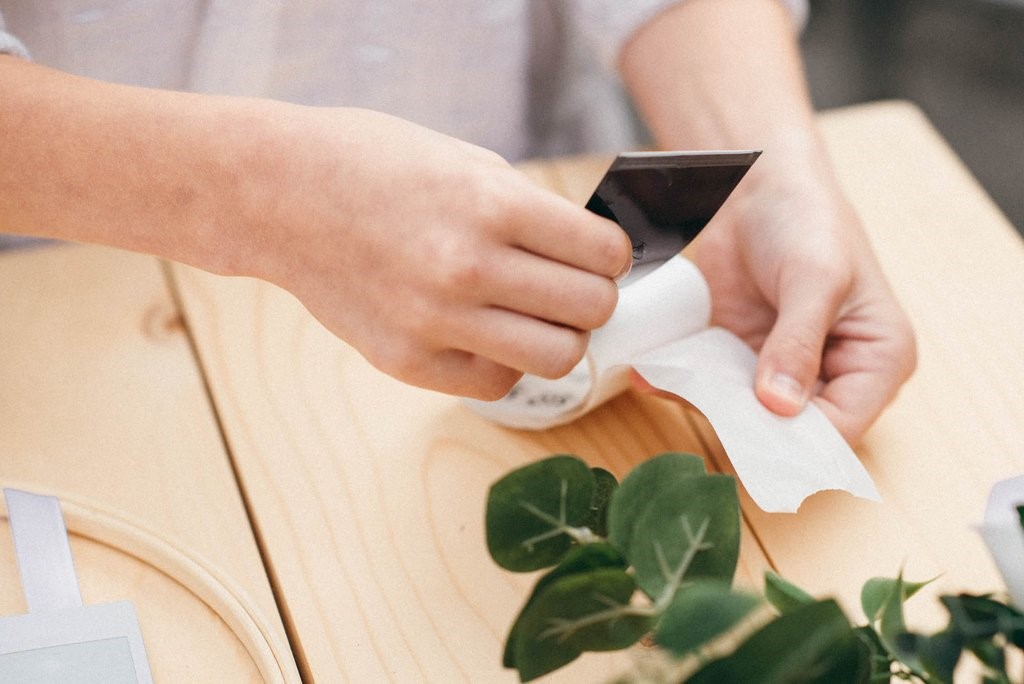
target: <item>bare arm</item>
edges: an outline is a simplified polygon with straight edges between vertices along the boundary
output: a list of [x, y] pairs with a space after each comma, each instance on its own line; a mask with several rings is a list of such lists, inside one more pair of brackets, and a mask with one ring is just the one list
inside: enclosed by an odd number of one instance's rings
[[755, 388], [764, 405], [785, 416], [797, 412], [812, 396], [849, 441], [857, 440], [892, 398], [917, 364], [913, 335], [906, 318], [887, 285], [856, 216], [839, 189], [815, 125], [797, 45], [788, 14], [776, 0], [688, 0], [663, 13], [640, 29], [623, 50], [619, 69], [659, 144], [668, 148], [757, 148], [765, 152], [720, 215], [698, 243], [696, 257], [712, 288], [715, 322], [736, 332], [760, 352]]
[[311, 108], [263, 100], [205, 96], [114, 85], [76, 77], [0, 55], [0, 128], [5, 156], [0, 171], [0, 228], [10, 232], [101, 243], [159, 255], [219, 273], [261, 277], [289, 289], [333, 332], [360, 350], [373, 364], [404, 381], [447, 392], [489, 398], [501, 396], [524, 371], [550, 377], [567, 373], [584, 354], [589, 330], [604, 323], [614, 307], [617, 292], [612, 279], [629, 266], [629, 242], [616, 226], [537, 188], [493, 153], [394, 118], [362, 110]]

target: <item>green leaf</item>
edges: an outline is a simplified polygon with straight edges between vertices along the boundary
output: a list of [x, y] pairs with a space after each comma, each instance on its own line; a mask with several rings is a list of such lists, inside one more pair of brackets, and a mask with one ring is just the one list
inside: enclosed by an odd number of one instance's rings
[[1016, 509], [1020, 526], [1024, 529], [1024, 505], [1017, 505]]
[[905, 594], [902, 576], [898, 576], [889, 586], [889, 591], [877, 612], [877, 618], [879, 625], [879, 633], [884, 643], [889, 646], [896, 636], [906, 631], [904, 616], [902, 606]]
[[962, 635], [954, 629], [948, 629], [933, 635], [922, 635], [907, 633], [897, 635], [894, 640], [895, 652], [898, 659], [909, 665], [915, 665], [930, 676], [929, 681], [939, 684], [943, 682], [952, 682], [954, 670], [963, 650], [964, 642]]
[[639, 517], [627, 548], [622, 549], [633, 567], [639, 587], [660, 606], [666, 607], [683, 581], [704, 578], [731, 584], [738, 558], [739, 544], [739, 512], [735, 481], [731, 476], [715, 475], [676, 478], [670, 490], [662, 491], [648, 501]]
[[728, 585], [712, 582], [700, 582], [677, 592], [672, 602], [662, 615], [656, 628], [655, 637], [658, 644], [681, 656], [700, 648], [733, 628], [762, 603], [756, 596], [732, 591]]
[[592, 471], [595, 478], [595, 488], [593, 498], [590, 505], [590, 513], [585, 524], [598, 536], [607, 537], [608, 533], [608, 509], [612, 496], [619, 486], [616, 478], [612, 473], [604, 469], [595, 467]]
[[632, 645], [650, 629], [652, 619], [630, 606], [630, 599], [635, 590], [635, 581], [622, 569], [600, 568], [588, 572], [572, 574], [554, 579], [538, 593], [524, 610], [516, 626], [512, 648], [513, 660], [522, 680], [529, 681], [564, 666], [586, 651], [618, 650]]
[[677, 479], [707, 474], [703, 459], [696, 455], [668, 452], [654, 457], [636, 466], [623, 481], [612, 498], [608, 513], [608, 540], [624, 551], [629, 547], [636, 523], [646, 504], [651, 500], [658, 497], [664, 492], [671, 492]]
[[765, 597], [782, 615], [803, 606], [815, 602], [814, 598], [809, 594], [773, 571], [769, 570], [765, 572]]
[[856, 627], [855, 632], [861, 642], [862, 657], [869, 665], [869, 681], [875, 681], [888, 683], [891, 679], [892, 666], [895, 661], [893, 657], [881, 642], [877, 633], [871, 626]]
[[895, 579], [887, 578], [874, 578], [866, 583], [862, 590], [862, 607], [868, 616], [870, 625], [877, 623], [877, 632], [880, 640], [887, 650], [919, 677], [923, 676], [926, 667], [916, 651], [901, 649], [898, 641], [907, 631], [904, 618], [903, 602], [929, 582], [917, 583], [904, 583], [901, 572]]
[[513, 624], [506, 641], [503, 657], [503, 666], [510, 668], [515, 668], [515, 659], [514, 646], [522, 617], [529, 606], [543, 590], [557, 579], [574, 574], [583, 573], [602, 568], [610, 568], [627, 569], [625, 560], [616, 548], [606, 543], [594, 543], [575, 547], [568, 552], [561, 563], [538, 580], [529, 598]]
[[998, 645], [992, 640], [975, 641], [970, 645], [969, 649], [988, 670], [982, 680], [983, 682], [993, 684], [1013, 684], [1007, 670], [1006, 650], [1002, 645]]
[[853, 628], [835, 601], [826, 600], [802, 606], [780, 616], [760, 629], [743, 643], [730, 655], [710, 663], [688, 680], [689, 684], [719, 684], [723, 682], [742, 682], [746, 684], [790, 684], [819, 681], [823, 684], [851, 684], [867, 681], [868, 665], [864, 660], [859, 640]]
[[1000, 602], [987, 595], [975, 595], [963, 593], [955, 596], [945, 595], [939, 598], [950, 613], [952, 625], [969, 640], [990, 638], [998, 634], [1003, 634], [1008, 641], [1019, 648], [1024, 648], [1024, 614], [1014, 607]]
[[509, 570], [522, 572], [540, 569], [558, 563], [580, 535], [586, 536], [590, 531], [581, 527], [590, 514], [590, 507], [596, 485], [594, 474], [582, 460], [574, 456], [562, 455], [548, 458], [513, 471], [494, 484], [489, 491], [486, 513], [486, 533], [489, 552], [498, 565]]
[[978, 659], [982, 663], [988, 668], [993, 671], [1005, 675], [1006, 673], [1006, 656], [1005, 649], [995, 645], [991, 640], [982, 640], [974, 643], [970, 646], [970, 650]]
[[879, 619], [882, 607], [892, 596], [895, 585], [899, 583], [901, 587], [901, 596], [900, 603], [910, 598], [922, 588], [933, 582], [935, 578], [921, 582], [907, 582], [902, 579], [902, 572], [898, 578], [876, 577], [868, 580], [862, 587], [861, 596], [862, 609], [869, 622], [873, 623]]

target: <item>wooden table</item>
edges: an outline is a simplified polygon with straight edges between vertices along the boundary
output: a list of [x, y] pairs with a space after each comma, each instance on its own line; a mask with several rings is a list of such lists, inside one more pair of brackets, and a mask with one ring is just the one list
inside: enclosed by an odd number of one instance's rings
[[[403, 385], [379, 373], [318, 325], [290, 295], [257, 280], [222, 278], [145, 257], [89, 247], [66, 247], [0, 256], [0, 480], [65, 498], [86, 601], [132, 598], [137, 603], [155, 672], [162, 681], [307, 681], [512, 682], [516, 676], [500, 668], [501, 641], [533, 578], [507, 574], [490, 563], [483, 541], [483, 506], [488, 485], [508, 470], [549, 453], [572, 452], [621, 475], [652, 453], [681, 449], [705, 455], [712, 469], [730, 472], [729, 460], [702, 416], [664, 399], [626, 394], [569, 426], [538, 433], [505, 430], [470, 414], [456, 399]], [[765, 514], [745, 498], [740, 582], [760, 588], [763, 571], [770, 567], [816, 593], [836, 595], [859, 621], [857, 593], [865, 578], [904, 571], [912, 580], [942, 575], [930, 592], [998, 589], [1002, 584], [976, 532], [989, 486], [1024, 469], [1024, 244], [916, 108], [905, 103], [884, 103], [825, 114], [821, 119], [842, 183], [863, 217], [884, 269], [919, 333], [920, 369], [857, 450], [885, 498], [879, 505], [828, 492], [814, 496], [795, 514]], [[530, 177], [582, 204], [609, 161], [596, 157], [523, 166]], [[586, 655], [550, 681], [599, 681], [630, 665], [629, 655]], [[0, 541], [0, 609], [5, 614], [23, 611], [8, 543]], [[941, 608], [929, 596], [911, 602], [911, 621], [937, 626]]]

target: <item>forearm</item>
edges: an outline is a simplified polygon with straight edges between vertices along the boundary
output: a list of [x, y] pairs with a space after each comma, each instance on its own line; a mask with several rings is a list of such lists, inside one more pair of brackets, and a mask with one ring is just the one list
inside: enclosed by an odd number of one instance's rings
[[4, 139], [0, 181], [0, 229], [9, 232], [105, 244], [164, 256], [221, 272], [234, 272], [242, 262], [252, 263], [251, 254], [241, 254], [258, 240], [258, 222], [250, 219], [265, 213], [261, 186], [272, 187], [267, 178], [273, 174], [260, 147], [261, 131], [266, 131], [262, 103], [121, 86], [72, 76], [7, 56], [0, 56], [0, 134]]
[[692, 254], [710, 284], [713, 304], [712, 321], [736, 333], [759, 352], [754, 391], [764, 404], [781, 415], [795, 415], [811, 397], [848, 440], [857, 441], [913, 370], [916, 358], [912, 329], [886, 282], [855, 212], [839, 188], [817, 129], [805, 84], [796, 40], [783, 7], [774, 0], [686, 0], [640, 29], [624, 50], [620, 68], [660, 146], [684, 148], [755, 148], [765, 150]]
[[641, 28], [623, 50], [619, 68], [639, 110], [660, 146], [679, 149], [725, 148], [765, 149], [767, 162], [779, 151], [787, 155], [796, 149], [817, 154], [820, 149], [798, 48], [790, 17], [783, 5], [775, 0], [685, 0]]

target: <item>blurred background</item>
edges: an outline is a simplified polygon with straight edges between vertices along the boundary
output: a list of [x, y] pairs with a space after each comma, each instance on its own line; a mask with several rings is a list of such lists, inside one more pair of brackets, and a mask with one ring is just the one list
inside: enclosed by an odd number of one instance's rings
[[811, 18], [802, 40], [812, 96], [819, 110], [870, 100], [893, 98], [910, 99], [924, 111], [1019, 230], [1024, 234], [1024, 0], [811, 0]]

